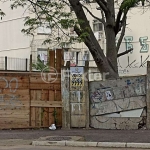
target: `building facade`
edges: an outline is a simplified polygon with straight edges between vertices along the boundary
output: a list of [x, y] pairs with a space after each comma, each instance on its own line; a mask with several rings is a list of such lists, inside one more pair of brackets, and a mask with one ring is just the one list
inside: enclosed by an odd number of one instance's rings
[[[34, 36], [28, 36], [20, 32], [24, 27], [24, 21], [25, 17], [29, 15], [29, 16], [34, 15], [30, 11], [20, 8], [13, 10], [10, 9], [10, 3], [12, 2], [2, 3], [3, 9], [6, 15], [0, 22], [0, 29], [1, 33], [0, 40], [0, 56], [2, 57], [6, 56], [10, 57], [29, 58], [31, 53], [34, 61], [35, 59], [36, 61], [38, 54], [42, 60], [47, 61], [48, 49], [54, 49], [61, 48], [57, 44], [53, 44], [49, 45], [42, 45], [43, 42], [51, 32], [51, 29], [47, 29], [43, 27], [39, 28], [34, 32]], [[150, 30], [149, 26], [150, 22], [150, 10], [147, 8], [137, 7], [130, 10], [128, 14], [127, 25], [125, 35], [122, 42], [119, 52], [125, 51], [133, 47], [133, 51], [125, 55], [118, 58], [118, 69], [121, 76], [131, 75], [146, 74], [146, 63], [150, 58], [149, 46], [150, 40], [149, 41]], [[63, 48], [66, 50], [65, 57], [66, 60], [70, 60], [72, 66], [79, 65], [83, 65], [85, 60], [89, 60], [89, 64], [90, 66], [89, 70], [90, 74], [90, 80], [97, 80], [101, 78], [91, 55], [88, 49], [84, 43], [76, 43], [76, 42], [71, 45], [67, 45]], [[87, 17], [94, 32], [96, 38], [99, 42], [105, 53], [106, 44], [104, 31], [102, 23], [101, 23], [96, 20], [85, 10]], [[96, 9], [99, 7], [94, 3], [89, 4], [91, 5], [85, 3], [85, 6], [89, 8], [95, 16], [100, 17], [100, 10]], [[76, 36], [73, 30], [69, 30], [70, 36]], [[1, 63], [1, 68], [3, 68], [3, 63]], [[118, 10], [117, 5], [116, 7], [116, 13]], [[92, 72], [98, 72], [93, 74]], [[116, 42], [118, 39], [116, 37]]]

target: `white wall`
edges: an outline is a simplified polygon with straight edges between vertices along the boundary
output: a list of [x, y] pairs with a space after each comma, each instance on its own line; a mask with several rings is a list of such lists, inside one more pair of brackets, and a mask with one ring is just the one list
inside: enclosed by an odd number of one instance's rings
[[[136, 8], [138, 9], [131, 9], [128, 15], [127, 26], [125, 36], [127, 40], [129, 36], [133, 39], [130, 43], [126, 43], [124, 38], [119, 52], [122, 52], [126, 50], [126, 45], [132, 45], [134, 49], [133, 52], [119, 58], [118, 61], [119, 71], [120, 75], [130, 75], [145, 74], [146, 72], [146, 64], [141, 65], [141, 61], [145, 63], [144, 61], [150, 60], [150, 52], [149, 48], [150, 40], [149, 41], [150, 35], [150, 27], [149, 29], [150, 21], [150, 10], [141, 8]], [[47, 37], [43, 35], [35, 35], [33, 43], [32, 41], [32, 37], [27, 36], [22, 33], [21, 34], [21, 29], [25, 28], [24, 27], [24, 17], [29, 14], [28, 13], [28, 12], [21, 8], [20, 8], [13, 10], [10, 9], [10, 5], [11, 1], [5, 3], [0, 2], [0, 6], [2, 6], [2, 10], [6, 13], [6, 16], [1, 20], [0, 21], [0, 57], [3, 56], [22, 58], [28, 58], [32, 50], [32, 54], [34, 54], [34, 59], [36, 59], [37, 53], [37, 48], [47, 48], [51, 49], [55, 47], [48, 45], [42, 45], [43, 40]], [[86, 49], [87, 51], [87, 47], [82, 43], [74, 44], [72, 46], [72, 50], [77, 50], [75, 49], [81, 50], [82, 54]], [[100, 12], [100, 11], [95, 8], [98, 7], [94, 4], [90, 5], [92, 6], [87, 5], [91, 10], [93, 14], [99, 17], [101, 13]], [[90, 22], [91, 26], [93, 26], [92, 21], [93, 23], [93, 16], [92, 18], [86, 10], [85, 12], [87, 16], [88, 14], [88, 19]], [[145, 41], [148, 45], [145, 44], [145, 48], [144, 51], [141, 51], [142, 46], [140, 42], [144, 42]], [[90, 66], [95, 66], [94, 60], [93, 62], [90, 62]], [[104, 39], [100, 41], [102, 45], [104, 43]], [[130, 65], [128, 67], [128, 56], [129, 58], [129, 63]]]
[[4, 56], [20, 58], [29, 58], [31, 51], [30, 45], [32, 38], [28, 36], [25, 36], [21, 31], [24, 27], [24, 19], [27, 14], [27, 12], [25, 12], [25, 9], [20, 8], [12, 10], [11, 11], [10, 4], [11, 2], [8, 1], [7, 3], [2, 3], [1, 1], [0, 5], [5, 13], [7, 15], [1, 20], [0, 21], [0, 56]]
[[[149, 48], [150, 40], [150, 26], [149, 28], [150, 22], [150, 10], [146, 8], [145, 10], [142, 8], [135, 8], [137, 9], [132, 9], [128, 15], [127, 26], [125, 36], [123, 40], [122, 44], [120, 48], [120, 52], [127, 50], [127, 47], [125, 46], [129, 46], [133, 47], [133, 52], [119, 58], [118, 61], [120, 62], [119, 67], [119, 71], [120, 75], [131, 75], [146, 74], [146, 61], [150, 60], [150, 52]], [[131, 42], [124, 40], [129, 38], [133, 41], [129, 41]], [[129, 64], [128, 62], [129, 60]]]
[[[133, 52], [123, 56], [118, 59], [118, 67], [119, 73], [121, 76], [132, 75], [141, 75], [146, 74], [146, 69], [147, 61], [150, 60], [150, 26], [150, 9], [148, 8], [136, 7], [138, 8], [131, 9], [128, 14], [127, 22], [127, 26], [124, 38], [123, 39], [119, 52], [122, 52], [127, 50], [127, 46], [130, 46], [130, 43], [134, 50], [133, 51]], [[86, 6], [89, 7], [93, 14], [99, 17], [100, 17], [100, 12], [95, 8], [98, 7], [94, 4], [90, 5], [92, 6]], [[99, 42], [101, 42], [100, 45], [105, 49], [106, 44], [105, 37]], [[92, 27], [92, 24], [93, 18], [86, 12], [87, 15], [91, 25]], [[93, 62], [90, 62], [90, 66], [95, 66], [94, 60]], [[126, 40], [130, 39], [131, 38], [132, 39], [131, 43]], [[116, 8], [116, 13], [118, 10], [118, 8]], [[104, 47], [103, 45], [104, 42]]]

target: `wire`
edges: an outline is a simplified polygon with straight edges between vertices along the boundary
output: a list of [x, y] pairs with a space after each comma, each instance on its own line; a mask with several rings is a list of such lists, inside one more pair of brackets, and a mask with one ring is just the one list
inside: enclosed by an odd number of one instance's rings
[[22, 48], [12, 49], [0, 50], [0, 52], [9, 51], [13, 51], [25, 49], [32, 48], [30, 47], [26, 47]]
[[27, 17], [21, 17], [13, 19], [2, 21], [0, 21], [0, 23], [10, 22], [11, 21], [18, 20], [26, 18]]

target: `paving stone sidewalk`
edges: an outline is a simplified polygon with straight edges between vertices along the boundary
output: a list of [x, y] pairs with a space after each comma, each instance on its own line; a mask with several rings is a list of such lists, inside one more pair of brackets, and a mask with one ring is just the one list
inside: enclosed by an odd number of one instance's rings
[[19, 129], [17, 130], [0, 130], [0, 140], [17, 139], [29, 140], [30, 141], [38, 139], [42, 137], [53, 136], [58, 136], [56, 137], [63, 136], [80, 136], [84, 138], [84, 141], [93, 142], [122, 142], [141, 143], [150, 143], [150, 130], [109, 130], [91, 129], [72, 129], [68, 130], [64, 129], [58, 129], [53, 131], [48, 129], [25, 129]]

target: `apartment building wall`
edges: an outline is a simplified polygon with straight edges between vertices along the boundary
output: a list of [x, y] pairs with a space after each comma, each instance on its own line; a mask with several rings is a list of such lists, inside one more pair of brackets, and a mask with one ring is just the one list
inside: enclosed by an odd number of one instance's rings
[[126, 32], [120, 48], [120, 52], [133, 48], [133, 51], [130, 53], [126, 55], [119, 58], [118, 61], [118, 65], [119, 73], [122, 75], [137, 75], [146, 74], [146, 69], [147, 61], [150, 60], [150, 53], [149, 49], [150, 39], [150, 26], [149, 28], [150, 22], [150, 12], [149, 8], [137, 8], [129, 11], [126, 30]]
[[[126, 76], [131, 75], [129, 76], [136, 75], [141, 75], [146, 74], [146, 69], [147, 61], [150, 60], [150, 53], [149, 49], [150, 39], [149, 41], [150, 35], [150, 30], [149, 26], [150, 22], [150, 12], [149, 8], [137, 7], [130, 10], [127, 17], [127, 25], [125, 35], [122, 41], [119, 52], [120, 53], [130, 49], [131, 47], [134, 50], [126, 55], [119, 57], [118, 59], [118, 69], [120, 76]], [[94, 3], [90, 5], [85, 5], [91, 10], [94, 15], [100, 17], [100, 11], [96, 9], [97, 7], [95, 3]], [[99, 42], [105, 53], [106, 49], [106, 43], [105, 36], [103, 33]], [[87, 11], [85, 10], [86, 15], [89, 20], [92, 28], [93, 26], [93, 19]], [[90, 61], [90, 66], [94, 68], [95, 64], [94, 61]], [[117, 5], [115, 10], [117, 15], [118, 7]], [[116, 39], [116, 43], [118, 40], [120, 33], [119, 33]], [[100, 79], [100, 74], [95, 75], [98, 76], [97, 79]], [[93, 69], [93, 71], [97, 72], [97, 69]], [[90, 77], [94, 79], [96, 77], [92, 77], [93, 75]], [[97, 36], [97, 33], [95, 33], [95, 36]], [[90, 56], [90, 59], [92, 59], [92, 56]]]
[[16, 57], [23, 58], [29, 58], [29, 57], [31, 50], [30, 45], [32, 38], [23, 34], [21, 31], [24, 27], [24, 17], [28, 15], [28, 11], [25, 11], [25, 9], [20, 8], [12, 10], [11, 9], [10, 7], [11, 1], [7, 1], [6, 3], [4, 2], [5, 3], [0, 2], [0, 6], [1, 6], [3, 11], [5, 12], [6, 16], [3, 17], [1, 21], [0, 19], [0, 56]]
[[[42, 54], [47, 55], [47, 49], [52, 49], [61, 48], [53, 41], [52, 44], [44, 45], [42, 43], [47, 37], [50, 30], [43, 31], [43, 34], [40, 30], [42, 29], [37, 29], [34, 34], [34, 37], [30, 37], [23, 34], [20, 30], [24, 28], [24, 17], [27, 15], [33, 15], [21, 8], [14, 10], [10, 10], [10, 5], [11, 1], [3, 4], [2, 3], [3, 9], [7, 15], [0, 21], [0, 56], [16, 57], [25, 58], [29, 58], [29, 55], [32, 54], [35, 61], [38, 54]], [[118, 66], [119, 74], [124, 76], [125, 75], [129, 75], [146, 74], [146, 61], [148, 61], [150, 56], [149, 51], [149, 38], [150, 31], [149, 27], [150, 21], [149, 8], [138, 8], [140, 7], [130, 10], [128, 15], [126, 32], [121, 45], [119, 52], [127, 51], [129, 48], [133, 48], [133, 52], [119, 58], [118, 61]], [[84, 43], [77, 43], [75, 42], [71, 45], [67, 45], [65, 48], [70, 51], [75, 53], [79, 53], [78, 56], [74, 53], [74, 59], [78, 60], [78, 65], [82, 65], [85, 54], [88, 50]], [[103, 31], [95, 31], [94, 33], [100, 44], [105, 53], [106, 49], [106, 45], [105, 36]], [[97, 6], [96, 3], [89, 4], [84, 5], [89, 8], [96, 17], [101, 17], [100, 10], [97, 10]], [[93, 67], [96, 67], [92, 57], [89, 52], [89, 64], [91, 68], [90, 71], [94, 71], [99, 72]], [[92, 28], [93, 30], [93, 18], [85, 9], [85, 14], [86, 14]], [[116, 6], [116, 12], [119, 10]], [[118, 38], [115, 39], [118, 40]], [[68, 10], [69, 12], [69, 7]]]

